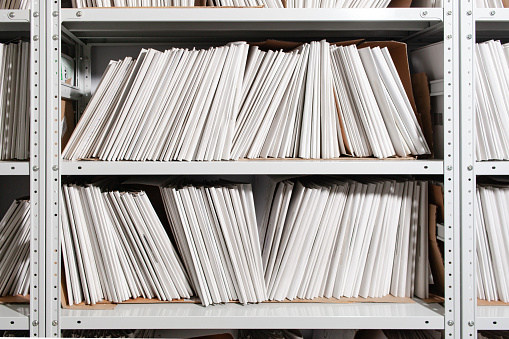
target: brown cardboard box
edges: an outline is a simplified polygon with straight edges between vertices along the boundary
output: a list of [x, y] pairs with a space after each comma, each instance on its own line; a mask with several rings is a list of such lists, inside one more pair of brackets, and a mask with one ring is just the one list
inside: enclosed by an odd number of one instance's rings
[[503, 4], [505, 8], [509, 8], [509, 0], [502, 0]]
[[63, 150], [70, 138], [75, 127], [73, 101], [63, 99], [61, 102], [61, 127], [62, 125], [61, 134], [61, 146], [62, 150]]

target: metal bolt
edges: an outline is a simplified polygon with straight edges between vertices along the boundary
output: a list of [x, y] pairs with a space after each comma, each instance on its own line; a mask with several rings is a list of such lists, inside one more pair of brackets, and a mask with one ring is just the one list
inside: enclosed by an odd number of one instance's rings
[[452, 11], [447, 11], [447, 15], [449, 16], [452, 15]]
[[59, 39], [58, 35], [56, 34], [52, 36], [52, 39], [56, 41], [57, 40]]
[[58, 321], [57, 320], [53, 320], [52, 322], [52, 326], [57, 326], [58, 325]]
[[492, 16], [493, 16], [497, 13], [495, 11], [491, 11], [490, 14]]
[[55, 164], [52, 168], [53, 171], [58, 171], [58, 166], [56, 165]]
[[33, 171], [36, 172], [39, 170], [39, 167], [36, 165], [33, 166]]
[[452, 320], [450, 320], [446, 323], [450, 326], [453, 326], [454, 325], [454, 321]]
[[59, 15], [58, 11], [53, 11], [52, 13], [53, 17], [58, 17], [58, 13]]
[[472, 35], [470, 34], [468, 34], [467, 37], [468, 40], [472, 39]]
[[33, 14], [33, 16], [37, 18], [38, 16], [39, 18], [39, 12], [37, 11], [36, 10]]
[[36, 320], [35, 319], [32, 323], [33, 326], [38, 326], [39, 322]]
[[471, 165], [470, 165], [467, 167], [468, 171], [472, 171], [473, 170], [473, 166]]
[[454, 168], [453, 167], [449, 165], [448, 167], [447, 165], [447, 170], [450, 171]]
[[427, 11], [423, 11], [422, 13], [421, 11], [421, 15], [424, 16], [428, 15], [428, 12]]
[[472, 15], [472, 11], [470, 10], [468, 10], [467, 13], [468, 16]]
[[15, 17], [15, 12], [10, 12], [9, 11], [8, 16], [10, 19], [14, 19]]
[[39, 36], [38, 35], [34, 35], [33, 39], [34, 41], [38, 41], [39, 40]]
[[468, 326], [473, 327], [475, 325], [474, 321], [469, 321], [468, 324]]
[[448, 39], [452, 39], [452, 35], [447, 35], [446, 39], [447, 38]]
[[76, 14], [77, 17], [81, 17], [82, 16], [82, 12], [81, 11], [77, 11]]

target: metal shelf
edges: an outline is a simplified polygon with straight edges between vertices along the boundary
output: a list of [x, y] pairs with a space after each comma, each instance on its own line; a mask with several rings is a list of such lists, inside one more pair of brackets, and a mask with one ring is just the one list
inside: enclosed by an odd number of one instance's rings
[[131, 304], [117, 305], [114, 310], [81, 310], [61, 309], [61, 329], [101, 329], [106, 328], [129, 329], [133, 328], [172, 329], [192, 328], [197, 329], [234, 329], [247, 328], [254, 329], [285, 328], [316, 329], [320, 328], [377, 329], [444, 329], [444, 308], [437, 304], [404, 303], [406, 304], [382, 303], [335, 304], [312, 303], [265, 303], [261, 304], [244, 306], [238, 304], [229, 304], [206, 307], [196, 304]]
[[29, 317], [28, 319], [29, 311], [29, 304], [0, 304], [0, 330], [29, 330]]
[[30, 10], [0, 10], [0, 31], [2, 36], [8, 32], [30, 32]]
[[[312, 38], [335, 38], [346, 37], [365, 38], [378, 37], [383, 38], [402, 39], [414, 33], [432, 28], [440, 29], [443, 18], [443, 9], [437, 8], [338, 9], [306, 9], [208, 8], [145, 8], [141, 9], [115, 8], [103, 9], [61, 9], [62, 25], [78, 38], [87, 43], [104, 43], [138, 41], [142, 39], [144, 43], [156, 41], [174, 41], [190, 42], [201, 41], [206, 38], [207, 42], [220, 41], [236, 38], [248, 39], [285, 38], [293, 40], [297, 37], [304, 40]], [[443, 38], [443, 34], [437, 32], [437, 39]]]
[[476, 317], [476, 326], [478, 330], [509, 330], [509, 306], [477, 306]]
[[483, 161], [481, 162], [476, 162], [474, 166], [475, 174], [478, 175], [509, 175], [509, 161]]
[[63, 83], [61, 85], [61, 98], [64, 99], [74, 100], [78, 100], [80, 99], [82, 95], [80, 91], [77, 87]]
[[0, 161], [0, 176], [3, 175], [29, 175], [29, 162], [27, 161]]
[[443, 175], [443, 160], [364, 160], [249, 160], [205, 162], [142, 162], [126, 161], [116, 162], [94, 161], [61, 161], [61, 175], [138, 175], [142, 174], [149, 175], [204, 175], [208, 174], [219, 175], [308, 175], [312, 174], [327, 175], [339, 174], [346, 175], [354, 175], [358, 174], [367, 175], [402, 175], [406, 174], [423, 175]]
[[476, 23], [475, 24], [476, 35], [479, 42], [488, 39], [498, 39], [507, 40], [509, 29], [509, 8], [497, 8], [487, 9], [483, 8], [481, 9], [475, 9], [474, 14]]

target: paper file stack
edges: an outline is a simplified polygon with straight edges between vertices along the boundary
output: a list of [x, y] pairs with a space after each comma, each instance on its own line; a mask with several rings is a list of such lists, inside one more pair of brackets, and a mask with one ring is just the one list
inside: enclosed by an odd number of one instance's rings
[[498, 186], [478, 185], [477, 190], [477, 209], [475, 215], [476, 218], [475, 223], [477, 239], [477, 288], [478, 298], [489, 301], [496, 300], [500, 300], [504, 302], [509, 302], [509, 271], [508, 267], [509, 249], [509, 230], [508, 217], [507, 213], [509, 204], [509, 186]]
[[478, 334], [478, 339], [505, 339], [509, 338], [509, 331], [479, 331]]
[[425, 330], [350, 330], [313, 330], [313, 339], [360, 339], [365, 338], [388, 339], [441, 339], [442, 335], [441, 331]]
[[285, 6], [288, 8], [386, 8], [390, 4], [391, 0], [368, 0], [364, 1], [350, 0], [286, 0], [287, 5]]
[[82, 8], [105, 7], [170, 7], [174, 6], [191, 7], [195, 6], [195, 0], [72, 0], [72, 8]]
[[0, 9], [30, 9], [30, 0], [3, 0], [1, 1], [0, 2]]
[[260, 302], [266, 300], [266, 288], [264, 283], [259, 240], [251, 185], [226, 182], [219, 182], [202, 185], [191, 184], [184, 181], [176, 181], [161, 189], [168, 217], [182, 257], [202, 304], [206, 306], [236, 300], [243, 304]]
[[235, 7], [258, 7], [262, 6], [265, 8], [284, 8], [282, 0], [208, 0], [207, 3], [208, 6]]
[[476, 152], [477, 161], [486, 160], [509, 160], [509, 154], [509, 48], [508, 44], [503, 45], [498, 41], [491, 40], [483, 43], [476, 44], [475, 71], [475, 94], [476, 116], [476, 135], [477, 139]]
[[145, 297], [166, 300], [188, 298], [193, 294], [183, 267], [172, 245], [145, 192], [124, 192], [112, 190], [101, 191], [99, 186], [89, 184], [84, 186], [69, 184], [62, 187], [61, 242], [66, 284], [66, 292], [69, 305], [78, 304], [84, 301], [88, 304], [94, 304], [104, 299], [114, 302], [121, 302], [131, 298]]
[[30, 202], [27, 200], [16, 200], [11, 205], [6, 213], [0, 222], [0, 252], [0, 296], [25, 295], [29, 294], [30, 274], [29, 262], [30, 250]]
[[478, 8], [505, 8], [503, 0], [476, 0], [477, 9]]
[[30, 59], [30, 45], [26, 42], [18, 42], [20, 43], [0, 44], [0, 160], [9, 160], [13, 159], [22, 160], [28, 159], [29, 155], [29, 147], [30, 101], [29, 97], [30, 85], [29, 71]]
[[399, 297], [412, 297], [414, 293], [416, 270], [421, 270], [428, 265], [427, 257], [417, 256], [417, 241], [426, 247], [428, 242], [419, 235], [423, 229], [427, 232], [428, 204], [427, 181], [366, 179], [362, 181], [344, 180], [332, 178], [303, 178], [288, 180], [274, 181], [271, 186], [271, 194], [260, 231], [260, 238], [263, 242], [262, 256], [269, 300], [310, 299], [321, 297], [381, 297], [390, 294]]
[[346, 155], [383, 158], [395, 156], [422, 155], [430, 152], [398, 73], [387, 48], [369, 47], [358, 49], [353, 45], [344, 47], [330, 44], [324, 40], [302, 45], [292, 51], [274, 50], [262, 51], [259, 47], [240, 42], [206, 50], [171, 49], [164, 52], [153, 50], [142, 50], [138, 58], [110, 62], [96, 91], [63, 152], [63, 158], [71, 160], [94, 158], [110, 161], [129, 160], [185, 161], [198, 160], [236, 160], [242, 158], [283, 158], [328, 159]]

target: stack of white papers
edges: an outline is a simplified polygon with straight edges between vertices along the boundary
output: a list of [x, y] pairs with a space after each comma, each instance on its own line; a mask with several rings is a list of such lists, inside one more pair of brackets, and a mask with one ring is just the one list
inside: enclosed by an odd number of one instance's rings
[[238, 300], [243, 304], [260, 302], [267, 299], [264, 281], [253, 196], [251, 185], [225, 182], [219, 182], [208, 185], [195, 185], [184, 182], [176, 181], [161, 189], [168, 217], [182, 257], [185, 265], [203, 305], [208, 305]]
[[107, 7], [170, 7], [175, 6], [194, 7], [195, 3], [195, 0], [72, 0], [72, 7], [75, 8]]
[[30, 0], [3, 0], [1, 1], [0, 2], [0, 9], [30, 9]]
[[504, 8], [503, 1], [501, 0], [476, 0], [477, 9], [478, 8]]
[[331, 178], [306, 178], [300, 179], [276, 181], [271, 185], [273, 193], [261, 225], [260, 237], [263, 242], [262, 256], [269, 300], [279, 300], [299, 298], [308, 299], [319, 297], [381, 297], [390, 293], [397, 297], [410, 297], [414, 295], [416, 262], [423, 259], [423, 266], [428, 264], [427, 258], [418, 259], [416, 255], [417, 232], [422, 227], [427, 228], [428, 207], [427, 194], [427, 182], [410, 180], [406, 181], [369, 179], [361, 182]]
[[78, 304], [84, 301], [88, 304], [94, 304], [105, 299], [115, 302], [121, 302], [131, 298], [143, 297], [165, 300], [188, 298], [193, 294], [183, 267], [165, 230], [144, 191], [130, 192], [108, 191], [102, 192], [98, 186], [62, 185], [61, 242], [67, 294], [69, 305]]
[[478, 161], [485, 160], [505, 160], [509, 159], [509, 51], [509, 44], [502, 45], [499, 41], [492, 41], [476, 44], [475, 71], [475, 94], [476, 116], [476, 135], [477, 139], [476, 148], [476, 156]]
[[137, 60], [129, 58], [109, 64], [96, 91], [63, 152], [63, 159], [75, 160], [89, 158], [111, 161], [126, 160], [190, 161], [195, 160], [236, 160], [240, 158], [285, 158], [328, 159], [346, 155], [383, 158], [401, 156], [428, 154], [429, 149], [387, 48], [364, 48], [333, 46], [324, 40], [302, 45], [291, 52], [259, 50], [256, 46], [249, 47], [245, 42], [232, 43], [226, 46], [204, 50], [171, 49], [164, 52], [153, 50], [142, 50]]
[[478, 339], [508, 339], [509, 337], [509, 331], [479, 331], [478, 334]]
[[232, 7], [230, 6], [239, 7], [255, 7], [262, 6], [266, 8], [284, 8], [282, 0], [208, 0], [207, 5], [210, 6], [219, 6], [226, 7], [224, 6]]
[[0, 160], [8, 160], [12, 159], [25, 160], [29, 158], [29, 125], [30, 109], [29, 100], [30, 80], [29, 76], [30, 54], [30, 47], [28, 42], [20, 42], [19, 43], [3, 44], [0, 43]]
[[30, 247], [30, 202], [27, 200], [16, 200], [11, 205], [6, 213], [0, 222], [0, 252], [0, 296], [19, 295], [17, 294], [26, 295], [29, 293], [30, 273], [29, 263]]
[[507, 207], [509, 203], [509, 187], [505, 186], [489, 186], [479, 185], [477, 188], [477, 200], [475, 217], [477, 257], [477, 288], [478, 298], [489, 301], [496, 300], [500, 300], [504, 302], [509, 302], [509, 235], [508, 212]]
[[386, 8], [390, 4], [391, 0], [330, 0], [286, 0], [287, 4], [286, 8]]
[[354, 156], [368, 156], [373, 155], [378, 158], [384, 158], [396, 155], [400, 156], [429, 154], [430, 151], [402, 84], [393, 61], [387, 48], [378, 47], [357, 49], [355, 45], [333, 47], [331, 50], [334, 79], [334, 85], [344, 130], [346, 146]]

